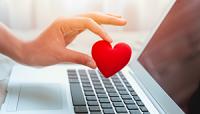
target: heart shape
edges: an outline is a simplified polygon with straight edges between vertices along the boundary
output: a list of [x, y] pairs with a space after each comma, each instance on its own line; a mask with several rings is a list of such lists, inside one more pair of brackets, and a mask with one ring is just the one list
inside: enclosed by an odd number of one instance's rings
[[114, 48], [112, 48], [111, 44], [108, 42], [102, 40], [95, 43], [92, 48], [92, 56], [96, 63], [98, 68], [100, 71], [104, 76], [104, 77], [108, 78], [113, 75], [119, 71], [126, 65], [127, 65], [131, 57], [132, 52], [130, 46], [128, 44], [124, 43], [119, 43], [114, 46]]

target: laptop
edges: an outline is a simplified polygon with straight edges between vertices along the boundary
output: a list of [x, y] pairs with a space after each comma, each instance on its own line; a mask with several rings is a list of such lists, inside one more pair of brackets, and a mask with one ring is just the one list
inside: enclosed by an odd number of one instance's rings
[[176, 6], [175, 0], [168, 0], [166, 7], [164, 8], [155, 25], [154, 29], [146, 40], [136, 58], [132, 59], [129, 65], [127, 66], [110, 78], [104, 78], [98, 69], [91, 69], [82, 65], [66, 64], [55, 65], [43, 68], [36, 68], [20, 65], [14, 65], [8, 85], [7, 94], [5, 101], [1, 108], [1, 113], [4, 114], [181, 114], [185, 113], [180, 108], [156, 80], [148, 68], [148, 65], [143, 62], [145, 59], [143, 55], [148, 49], [149, 45], [154, 38], [157, 38], [155, 32], [159, 31], [160, 27], [165, 26], [162, 22], [168, 19], [168, 15], [175, 12], [171, 8]]

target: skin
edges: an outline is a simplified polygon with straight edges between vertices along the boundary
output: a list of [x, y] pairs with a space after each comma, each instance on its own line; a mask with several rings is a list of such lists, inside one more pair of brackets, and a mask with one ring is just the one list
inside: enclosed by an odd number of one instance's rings
[[111, 37], [106, 33], [100, 25], [103, 24], [122, 26], [126, 24], [126, 20], [121, 17], [122, 16], [118, 16], [111, 14], [107, 14], [96, 12], [92, 12], [83, 14], [70, 18], [61, 17], [57, 19], [39, 35], [36, 39], [32, 41], [26, 42], [20, 40], [12, 33], [10, 31], [7, 27], [0, 23], [0, 53], [5, 55], [22, 64], [34, 66], [46, 66], [55, 64], [60, 63], [68, 62], [80, 64], [93, 68], [96, 68], [96, 65], [94, 61], [90, 56], [83, 53], [68, 49], [67, 47], [76, 37], [80, 33], [87, 29], [97, 35], [104, 40], [111, 43], [112, 41]]

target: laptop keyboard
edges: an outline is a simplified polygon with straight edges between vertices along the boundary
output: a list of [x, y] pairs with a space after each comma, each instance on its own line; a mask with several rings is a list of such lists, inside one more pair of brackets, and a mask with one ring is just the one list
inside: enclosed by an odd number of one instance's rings
[[101, 73], [97, 70], [87, 70], [81, 69], [79, 70], [71, 69], [67, 71], [70, 85], [70, 89], [72, 98], [72, 102], [74, 107], [74, 110], [76, 114], [150, 114], [145, 106], [139, 97], [133, 89], [125, 77], [122, 73], [122, 72], [117, 73], [116, 75], [110, 78], [104, 78]]

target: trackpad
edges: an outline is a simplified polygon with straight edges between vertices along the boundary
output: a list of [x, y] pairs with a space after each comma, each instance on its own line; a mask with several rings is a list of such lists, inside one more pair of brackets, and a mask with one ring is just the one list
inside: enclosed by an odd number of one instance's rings
[[23, 110], [55, 110], [62, 109], [62, 95], [61, 86], [59, 84], [55, 84], [49, 83], [51, 84], [32, 84], [22, 85], [21, 87], [20, 96], [19, 94], [19, 99], [18, 103], [17, 108], [18, 111]]

